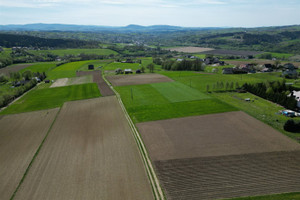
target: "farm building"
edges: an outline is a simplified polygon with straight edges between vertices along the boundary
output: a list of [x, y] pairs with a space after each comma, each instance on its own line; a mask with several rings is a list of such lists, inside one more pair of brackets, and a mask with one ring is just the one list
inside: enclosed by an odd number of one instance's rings
[[124, 72], [126, 74], [132, 74], [133, 73], [131, 69], [125, 69]]
[[297, 101], [297, 107], [300, 108], [300, 91], [295, 91], [295, 90], [291, 92], [292, 93], [287, 96], [289, 97], [290, 96], [294, 96]]
[[94, 65], [88, 65], [88, 69], [90, 70], [94, 70]]
[[119, 68], [115, 70], [115, 73], [118, 74], [122, 74], [123, 73], [122, 69]]
[[295, 66], [293, 65], [294, 64], [288, 63], [283, 66], [284, 68], [282, 74], [282, 75], [287, 78], [296, 78], [298, 77], [298, 73]]
[[141, 74], [141, 70], [139, 68], [137, 71], [136, 69], [136, 74]]
[[223, 69], [222, 73], [225, 74], [233, 74], [233, 68], [223, 68]]

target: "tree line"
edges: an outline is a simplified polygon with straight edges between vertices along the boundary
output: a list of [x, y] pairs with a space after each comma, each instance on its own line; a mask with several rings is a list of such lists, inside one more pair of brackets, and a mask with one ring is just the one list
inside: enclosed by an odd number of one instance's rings
[[156, 64], [161, 63], [162, 68], [166, 70], [177, 71], [204, 71], [204, 67], [203, 62], [198, 59], [194, 60], [187, 60], [185, 59], [181, 61], [177, 61], [173, 60], [170, 59], [162, 62], [155, 59], [154, 62]]
[[253, 84], [245, 83], [242, 87], [247, 91], [263, 98], [271, 101], [280, 105], [284, 106], [284, 107], [289, 109], [294, 110], [297, 108], [297, 102], [294, 96], [290, 95], [291, 96], [288, 96], [291, 92], [293, 88], [285, 84], [285, 80], [283, 81], [278, 81], [261, 83], [257, 83]]

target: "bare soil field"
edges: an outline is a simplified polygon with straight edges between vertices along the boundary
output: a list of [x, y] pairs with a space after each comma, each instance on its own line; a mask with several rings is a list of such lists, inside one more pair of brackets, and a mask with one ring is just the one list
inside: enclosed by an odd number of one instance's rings
[[[247, 64], [252, 63], [256, 63], [260, 65], [267, 64], [274, 64], [275, 61], [269, 60], [253, 59], [252, 59], [248, 61], [244, 61], [230, 60], [226, 60], [225, 62], [229, 64], [236, 65]], [[296, 66], [300, 67], [298, 66], [300, 66], [300, 62], [281, 62], [281, 64], [292, 63]]]
[[186, 199], [193, 200], [220, 199], [247, 196], [254, 196], [270, 194], [274, 194], [300, 191], [300, 151], [292, 151], [288, 152], [273, 152], [250, 154], [212, 157], [205, 157], [182, 159], [174, 160], [158, 161], [154, 161], [157, 174], [163, 187], [168, 200], [179, 200]]
[[201, 53], [206, 54], [221, 55], [238, 56], [242, 56], [255, 55], [263, 53], [264, 52], [252, 51], [235, 50], [218, 49], [214, 50], [209, 50]]
[[9, 72], [18, 72], [18, 71], [28, 67], [34, 64], [19, 64], [17, 65], [11, 66], [3, 68], [0, 69], [0, 74], [3, 74], [7, 76], [11, 73]]
[[285, 151], [300, 150], [300, 144], [283, 135], [274, 129], [259, 121], [243, 112], [240, 111], [236, 112], [232, 112], [181, 118], [141, 123], [136, 124], [148, 149], [152, 160], [163, 160], [198, 157], [217, 156], [266, 152], [279, 151]]
[[11, 115], [0, 116], [0, 177], [0, 195], [1, 199], [5, 200], [9, 200], [13, 194], [22, 178], [26, 170], [47, 133], [59, 109], [46, 110], [34, 112]]
[[214, 50], [213, 48], [209, 48], [195, 47], [178, 47], [176, 48], [170, 48], [166, 50], [181, 52], [188, 53], [200, 53]]
[[38, 200], [42, 199], [47, 200], [68, 200], [97, 199], [109, 200], [128, 199], [132, 200], [149, 199], [154, 199], [149, 181], [136, 144], [129, 125], [121, 108], [115, 96], [78, 101], [68, 102], [64, 104], [53, 127], [27, 175], [23, 183], [16, 194], [15, 199], [30, 200]]
[[50, 87], [50, 88], [57, 87], [66, 86], [68, 81], [68, 78], [60, 78], [62, 79], [57, 79]]
[[169, 82], [173, 81], [173, 80], [163, 75], [150, 73], [152, 74], [146, 74], [128, 75], [120, 75], [108, 76], [106, 77], [109, 82], [114, 86], [119, 86], [134, 85], [147, 84], [165, 82]]
[[57, 87], [73, 85], [83, 84], [87, 83], [91, 83], [92, 81], [91, 75], [86, 75], [88, 76], [84, 76], [69, 78], [64, 78], [58, 79], [49, 87], [53, 88], [51, 87]]
[[150, 157], [154, 164], [157, 175], [168, 199], [217, 199], [290, 192], [300, 192], [300, 145], [272, 128], [241, 111], [224, 113], [172, 119], [142, 123], [136, 124], [139, 130], [149, 153]]
[[111, 96], [116, 94], [112, 91], [112, 90], [107, 84], [102, 77], [102, 72], [100, 71], [81, 71], [76, 73], [78, 77], [79, 76], [82, 76], [93, 75], [93, 82], [97, 83], [99, 89], [102, 96]]

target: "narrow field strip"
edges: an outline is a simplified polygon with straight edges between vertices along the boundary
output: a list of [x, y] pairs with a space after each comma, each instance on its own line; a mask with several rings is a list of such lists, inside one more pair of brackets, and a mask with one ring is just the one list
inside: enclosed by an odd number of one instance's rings
[[156, 200], [165, 200], [165, 196], [160, 184], [160, 183], [154, 170], [154, 168], [150, 159], [147, 151], [140, 135], [129, 115], [123, 103], [119, 93], [114, 89], [104, 76], [103, 75], [103, 80], [107, 83], [114, 92], [116, 95], [118, 101], [129, 124], [134, 137], [137, 145], [138, 145], [139, 151], [144, 163], [144, 167], [145, 167], [152, 189], [154, 193], [154, 196]]

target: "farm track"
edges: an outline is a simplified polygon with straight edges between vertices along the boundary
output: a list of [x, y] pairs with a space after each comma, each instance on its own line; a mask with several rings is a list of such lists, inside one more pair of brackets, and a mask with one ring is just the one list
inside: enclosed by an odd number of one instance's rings
[[111, 96], [116, 94], [112, 91], [112, 90], [107, 84], [102, 77], [102, 71], [80, 71], [75, 73], [77, 74], [75, 75], [80, 76], [93, 75], [93, 82], [97, 83], [99, 89], [102, 96]]
[[291, 151], [289, 152], [276, 152], [260, 153], [239, 155], [227, 156], [205, 157], [182, 159], [158, 161], [154, 162], [157, 174], [165, 190], [168, 199], [213, 199], [260, 195], [278, 193], [295, 192], [299, 192], [300, 184], [300, 151]]
[[147, 199], [153, 199], [151, 188], [140, 156], [136, 145], [132, 137], [131, 130], [120, 106], [115, 96], [68, 102], [64, 104], [44, 144], [32, 165], [18, 191], [17, 191], [14, 199], [30, 200], [51, 199], [68, 199], [73, 200], [80, 199], [128, 199], [132, 200]]
[[4, 115], [0, 117], [0, 180], [0, 195], [1, 199], [6, 200], [10, 199], [16, 189], [21, 181], [39, 147], [46, 135], [59, 109], [50, 109], [52, 110], [47, 110], [25, 113], [9, 115]]

